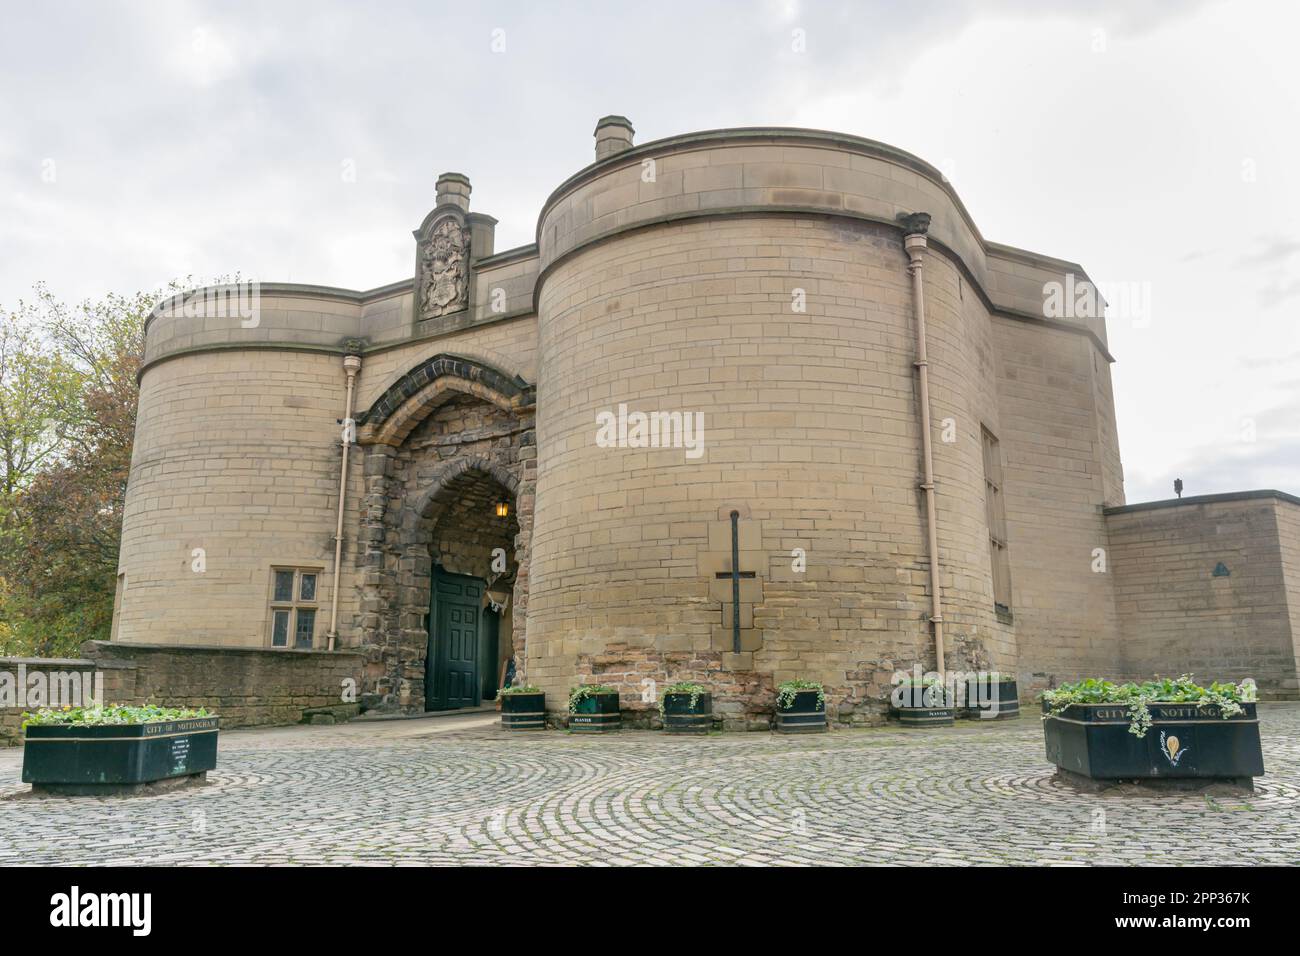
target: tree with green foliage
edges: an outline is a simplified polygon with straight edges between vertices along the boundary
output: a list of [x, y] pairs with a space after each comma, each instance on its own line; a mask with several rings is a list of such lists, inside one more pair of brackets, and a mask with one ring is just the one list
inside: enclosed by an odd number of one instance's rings
[[85, 640], [108, 638], [111, 626], [122, 515], [134, 430], [144, 323], [159, 295], [111, 296], [69, 308], [38, 285], [36, 300], [0, 317], [0, 496], [0, 654], [73, 655]]

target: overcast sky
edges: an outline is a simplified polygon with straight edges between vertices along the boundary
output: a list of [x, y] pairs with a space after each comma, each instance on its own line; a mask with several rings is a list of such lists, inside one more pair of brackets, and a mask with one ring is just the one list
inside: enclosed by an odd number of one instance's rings
[[367, 289], [410, 276], [414, 229], [431, 206], [438, 172], [463, 171], [473, 182], [472, 208], [498, 217], [497, 250], [531, 242], [541, 204], [556, 184], [593, 159], [593, 123], [608, 112], [629, 116], [640, 142], [698, 129], [750, 125], [811, 126], [847, 132], [901, 146], [944, 169], [986, 238], [1080, 262], [1098, 282], [1135, 283], [1150, 294], [1150, 316], [1111, 316], [1110, 339], [1128, 501], [1169, 497], [1174, 476], [1193, 494], [1273, 487], [1300, 494], [1300, 172], [1300, 3], [1022, 0], [1002, 2], [485, 4], [284, 2], [30, 3], [0, 2], [0, 306], [13, 306], [40, 279], [67, 300], [151, 288], [173, 277], [231, 275]]

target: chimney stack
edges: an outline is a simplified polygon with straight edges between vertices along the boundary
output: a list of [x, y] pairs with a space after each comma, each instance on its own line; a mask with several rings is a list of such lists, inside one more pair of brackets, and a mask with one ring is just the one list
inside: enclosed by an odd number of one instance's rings
[[467, 212], [469, 207], [471, 188], [469, 179], [460, 173], [446, 172], [439, 176], [436, 185], [436, 205], [452, 204]]
[[631, 122], [625, 117], [616, 115], [602, 117], [598, 122], [595, 131], [595, 156], [597, 161], [632, 148], [634, 131]]

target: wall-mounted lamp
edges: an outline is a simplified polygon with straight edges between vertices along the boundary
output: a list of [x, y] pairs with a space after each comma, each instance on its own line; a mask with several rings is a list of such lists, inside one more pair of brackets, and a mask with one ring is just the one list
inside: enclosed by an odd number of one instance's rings
[[495, 507], [495, 513], [497, 517], [504, 518], [508, 516], [509, 512], [509, 506], [508, 501], [498, 501]]

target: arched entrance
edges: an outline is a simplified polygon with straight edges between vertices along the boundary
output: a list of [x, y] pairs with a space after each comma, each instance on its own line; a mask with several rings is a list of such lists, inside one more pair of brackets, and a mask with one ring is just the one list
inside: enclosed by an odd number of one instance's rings
[[428, 543], [431, 566], [428, 609], [425, 621], [427, 636], [424, 672], [424, 703], [426, 711], [476, 706], [483, 700], [491, 700], [500, 684], [503, 665], [512, 653], [509, 640], [501, 641], [501, 634], [511, 634], [514, 613], [512, 598], [518, 565], [514, 552], [519, 531], [514, 480], [482, 459], [464, 459], [455, 463], [421, 503], [420, 532]]
[[364, 567], [360, 590], [359, 646], [367, 656], [365, 693], [377, 708], [416, 711], [467, 706], [492, 698], [499, 686], [502, 662], [521, 653], [528, 591], [527, 572], [535, 480], [534, 387], [478, 361], [439, 353], [396, 379], [359, 419], [358, 442], [366, 446], [359, 563]]

